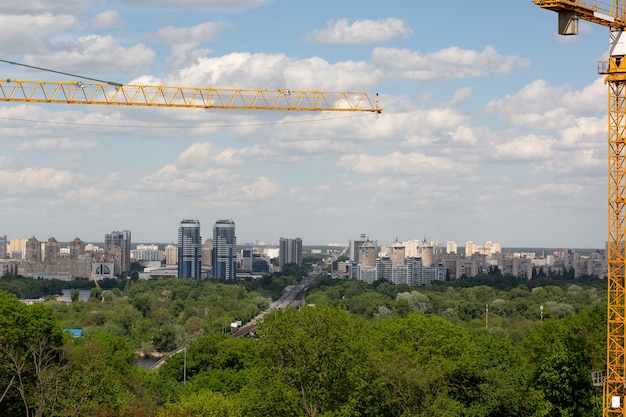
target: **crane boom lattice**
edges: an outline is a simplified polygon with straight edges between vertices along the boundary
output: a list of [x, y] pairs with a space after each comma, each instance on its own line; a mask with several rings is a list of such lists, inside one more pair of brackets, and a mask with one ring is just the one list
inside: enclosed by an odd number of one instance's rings
[[382, 112], [378, 101], [369, 97], [368, 93], [358, 92], [327, 92], [312, 90], [295, 90], [285, 89], [273, 90], [183, 87], [139, 85], [115, 85], [103, 83], [43, 81], [29, 80], [9, 80], [0, 80], [0, 102], [113, 105], [218, 109], [256, 110], [367, 112]]

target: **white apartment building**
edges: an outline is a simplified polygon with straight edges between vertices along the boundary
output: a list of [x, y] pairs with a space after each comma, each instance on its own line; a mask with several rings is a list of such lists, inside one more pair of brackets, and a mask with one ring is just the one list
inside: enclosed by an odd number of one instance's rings
[[448, 241], [446, 244], [446, 253], [450, 254], [454, 254], [458, 253], [458, 250], [457, 243], [453, 241]]

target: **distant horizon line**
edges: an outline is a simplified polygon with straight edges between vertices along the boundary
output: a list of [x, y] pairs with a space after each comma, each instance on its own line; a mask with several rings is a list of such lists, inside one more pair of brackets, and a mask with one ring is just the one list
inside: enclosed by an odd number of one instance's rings
[[[524, 249], [543, 250], [601, 250], [605, 247], [577, 247], [555, 246], [507, 246], [501, 245], [502, 250]], [[306, 247], [345, 248], [349, 248], [349, 244], [328, 243], [324, 244], [303, 244], [303, 248]], [[131, 240], [131, 246], [135, 247], [139, 245], [165, 245], [177, 245], [177, 242], [147, 242], [143, 241], [134, 243]], [[280, 243], [252, 242], [246, 242], [235, 245], [238, 246], [273, 246], [278, 247]], [[104, 245], [104, 241], [90, 241], [84, 240], [83, 242], [87, 244]], [[58, 241], [59, 244], [68, 244], [72, 241]], [[437, 247], [441, 247], [445, 248], [445, 244], [441, 244]], [[457, 248], [465, 248], [465, 246], [457, 245]], [[40, 241], [40, 243], [44, 243], [47, 241]], [[377, 245], [380, 246], [388, 246], [386, 245]], [[7, 239], [7, 243], [11, 242]]]

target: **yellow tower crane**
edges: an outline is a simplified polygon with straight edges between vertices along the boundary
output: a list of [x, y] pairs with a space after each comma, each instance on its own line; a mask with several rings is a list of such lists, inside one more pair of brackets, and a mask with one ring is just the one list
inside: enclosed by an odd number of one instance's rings
[[531, 0], [538, 6], [558, 13], [558, 33], [564, 35], [576, 35], [578, 31], [578, 23], [580, 19], [608, 27], [610, 36], [610, 58], [598, 66], [598, 72], [605, 75], [605, 81], [608, 86], [608, 248], [607, 254], [608, 262], [607, 366], [604, 377], [603, 416], [626, 416], [625, 394], [626, 390], [626, 149], [626, 59], [626, 36], [624, 32], [626, 25], [625, 0], [589, 0], [585, 1], [569, 0]]

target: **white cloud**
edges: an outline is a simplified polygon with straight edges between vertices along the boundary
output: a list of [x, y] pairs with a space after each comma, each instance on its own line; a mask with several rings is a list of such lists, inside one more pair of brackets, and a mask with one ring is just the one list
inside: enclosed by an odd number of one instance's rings
[[102, 145], [94, 141], [74, 140], [67, 138], [53, 138], [51, 139], [41, 139], [31, 142], [19, 143], [15, 148], [16, 150], [24, 152], [39, 151], [79, 151], [96, 149], [102, 147]]
[[44, 168], [35, 167], [19, 170], [0, 170], [0, 188], [8, 193], [20, 194], [35, 190], [46, 191], [57, 190], [75, 185], [79, 176], [67, 170], [59, 170], [51, 168]]
[[455, 91], [453, 96], [450, 101], [450, 105], [454, 106], [462, 104], [468, 100], [469, 100], [471, 96], [473, 91], [473, 87], [465, 87], [459, 89]]
[[387, 18], [375, 20], [359, 20], [349, 23], [348, 19], [340, 19], [334, 22], [329, 20], [325, 29], [316, 31], [306, 38], [312, 41], [322, 43], [345, 44], [368, 44], [389, 41], [398, 37], [409, 37], [413, 32], [406, 20], [397, 18]]
[[173, 45], [181, 43], [192, 43], [197, 44], [205, 42], [212, 42], [216, 40], [219, 33], [224, 30], [225, 26], [223, 22], [206, 22], [190, 27], [181, 27], [169, 26], [159, 29], [151, 38], [158, 40], [169, 45]]
[[216, 41], [220, 32], [224, 30], [226, 26], [223, 22], [206, 22], [190, 27], [181, 27], [169, 26], [160, 29], [154, 34], [148, 37], [166, 44], [170, 46], [172, 54], [168, 59], [168, 63], [174, 67], [181, 67], [191, 62], [195, 62], [199, 59], [206, 56], [212, 52], [210, 49], [199, 49], [198, 46], [204, 43]]
[[552, 145], [556, 142], [551, 138], [532, 135], [527, 135], [515, 139], [509, 142], [501, 143], [495, 143], [493, 157], [511, 160], [531, 160], [535, 161], [539, 160], [550, 159], [553, 155]]
[[312, 155], [327, 155], [330, 153], [340, 154], [356, 150], [353, 143], [324, 139], [311, 139], [309, 140], [287, 140], [272, 144], [274, 148], [277, 148], [286, 151], [294, 151], [301, 154]]
[[513, 194], [518, 197], [545, 205], [570, 205], [572, 198], [582, 202], [588, 198], [592, 191], [589, 185], [566, 182], [561, 183], [553, 182], [547, 182], [533, 187], [528, 188], [524, 187], [513, 190]]
[[501, 75], [508, 74], [513, 68], [525, 66], [529, 64], [528, 60], [514, 55], [501, 55], [492, 46], [487, 46], [481, 52], [455, 47], [451, 47], [422, 55], [420, 52], [394, 48], [375, 48], [372, 54], [373, 61], [379, 66], [388, 69], [391, 76], [398, 76], [405, 79], [420, 81], [430, 81], [450, 79], [463, 79], [486, 76], [492, 74]]
[[221, 149], [215, 145], [209, 142], [203, 142], [194, 144], [188, 147], [176, 160], [176, 164], [182, 168], [186, 169], [205, 166], [238, 166], [242, 164], [241, 151], [236, 149]]
[[152, 190], [164, 191], [170, 193], [192, 193], [201, 192], [209, 195], [217, 188], [222, 187], [232, 182], [234, 177], [228, 170], [211, 168], [203, 170], [184, 170], [170, 164], [160, 169], [153, 175], [145, 176], [142, 180], [142, 188], [146, 187]]
[[277, 194], [280, 190], [278, 185], [270, 180], [266, 177], [259, 177], [254, 183], [247, 185], [242, 186], [242, 190], [246, 196], [250, 199], [266, 199], [272, 196]]
[[538, 161], [533, 164], [533, 172], [538, 175], [552, 174], [569, 175], [575, 174], [579, 177], [583, 176], [587, 178], [595, 177], [596, 178], [604, 178], [606, 174], [606, 159], [605, 155], [599, 154], [591, 149], [583, 149], [583, 150], [558, 153], [556, 157], [545, 161]]
[[28, 54], [24, 55], [24, 63], [31, 65], [35, 65], [48, 68], [59, 68], [59, 63], [63, 63], [63, 71], [79, 71], [89, 74], [97, 73], [102, 74], [108, 74], [133, 73], [151, 64], [155, 57], [154, 51], [142, 44], [137, 44], [128, 48], [119, 45], [112, 36], [88, 35], [77, 39], [65, 46], [63, 50], [54, 51], [49, 54], [39, 55]]
[[487, 129], [483, 127], [471, 127], [467, 125], [457, 126], [457, 128], [449, 133], [451, 137], [455, 143], [463, 143], [474, 146], [478, 144], [480, 139], [488, 135]]
[[52, 47], [50, 37], [54, 34], [66, 30], [76, 28], [78, 25], [77, 17], [67, 14], [14, 15], [0, 14], [0, 27], [2, 27], [2, 35], [0, 38], [0, 46], [3, 56], [12, 53], [23, 53], [26, 51], [33, 51], [38, 53], [47, 52]]
[[93, 28], [100, 29], [115, 28], [124, 26], [120, 13], [117, 10], [111, 9], [102, 12], [98, 14], [92, 19], [91, 24]]
[[360, 174], [391, 175], [400, 175], [433, 174], [436, 172], [451, 172], [459, 168], [452, 160], [445, 158], [429, 156], [418, 153], [410, 153], [392, 152], [390, 154], [379, 156], [361, 154], [357, 155], [346, 155], [341, 157], [337, 162], [337, 166], [349, 171]]
[[573, 91], [569, 86], [551, 86], [546, 80], [540, 79], [530, 83], [516, 93], [507, 95], [503, 98], [491, 100], [486, 107], [487, 112], [500, 115], [514, 125], [539, 129], [566, 129], [577, 124], [576, 118], [583, 115], [588, 116], [594, 108], [598, 117], [604, 117], [606, 110], [606, 86], [602, 86], [602, 80], [598, 79], [592, 84], [579, 91]]
[[242, 53], [232, 53], [218, 57], [199, 58], [195, 64], [181, 70], [176, 74], [170, 77], [166, 82], [172, 85], [188, 85], [193, 86], [207, 85], [212, 87], [278, 89], [286, 88], [297, 89], [313, 89], [325, 91], [361, 91], [375, 84], [382, 76], [381, 72], [368, 63], [360, 61], [344, 61], [332, 63], [317, 57], [302, 59], [291, 58], [284, 54]]
[[604, 151], [606, 149], [607, 123], [605, 118], [581, 117], [577, 117], [574, 124], [565, 128], [560, 131], [560, 140], [559, 145], [562, 147], [576, 148], [592, 146], [594, 147], [601, 146]]

